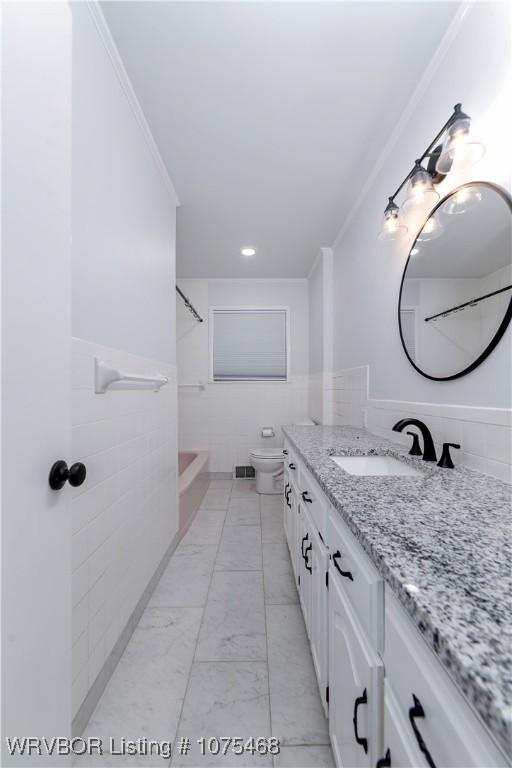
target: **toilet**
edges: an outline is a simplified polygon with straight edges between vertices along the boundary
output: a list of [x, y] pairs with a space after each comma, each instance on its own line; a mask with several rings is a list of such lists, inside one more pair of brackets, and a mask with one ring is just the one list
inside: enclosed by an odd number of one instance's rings
[[[250, 462], [255, 470], [256, 480], [256, 491], [260, 494], [281, 494], [283, 490], [284, 462], [285, 457], [282, 448], [258, 448], [250, 451]], [[296, 422], [295, 426], [312, 426], [315, 424], [310, 420], [305, 420], [300, 422]]]

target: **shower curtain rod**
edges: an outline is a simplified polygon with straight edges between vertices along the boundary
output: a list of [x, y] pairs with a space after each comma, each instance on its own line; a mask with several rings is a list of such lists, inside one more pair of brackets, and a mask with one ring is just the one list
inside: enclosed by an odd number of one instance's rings
[[202, 323], [203, 319], [196, 310], [189, 300], [180, 289], [176, 284], [176, 291], [184, 301], [186, 307], [191, 313], [198, 322]]

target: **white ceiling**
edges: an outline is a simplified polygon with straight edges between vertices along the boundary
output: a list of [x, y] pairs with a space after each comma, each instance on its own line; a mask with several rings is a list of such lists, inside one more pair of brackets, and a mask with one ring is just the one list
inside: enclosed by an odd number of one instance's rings
[[[182, 204], [178, 212], [177, 274], [181, 277], [305, 277], [320, 246], [331, 245], [363, 182], [383, 147], [456, 10], [457, 3], [433, 2], [124, 2], [102, 2], [102, 8]], [[253, 244], [259, 251], [251, 260], [240, 256], [240, 247]]]

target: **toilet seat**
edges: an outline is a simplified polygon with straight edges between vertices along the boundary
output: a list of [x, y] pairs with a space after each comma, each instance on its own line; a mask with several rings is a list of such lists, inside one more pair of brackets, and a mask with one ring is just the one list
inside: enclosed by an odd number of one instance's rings
[[250, 456], [257, 459], [262, 460], [268, 460], [273, 461], [280, 460], [284, 460], [284, 455], [282, 449], [276, 449], [272, 450], [264, 449], [255, 449], [250, 452]]

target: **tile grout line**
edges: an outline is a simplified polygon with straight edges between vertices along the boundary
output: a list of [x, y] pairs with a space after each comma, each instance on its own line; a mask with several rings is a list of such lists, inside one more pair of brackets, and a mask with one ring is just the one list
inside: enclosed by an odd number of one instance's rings
[[[179, 734], [187, 695], [189, 690], [193, 667], [195, 663], [200, 663], [195, 661], [199, 638], [203, 625], [207, 605], [209, 597], [219, 549], [225, 526], [228, 509], [232, 491], [232, 485], [231, 485], [226, 504], [225, 513], [220, 535], [218, 539], [216, 552], [212, 567], [208, 588], [204, 603], [198, 630], [196, 637], [193, 658], [188, 670], [187, 682], [184, 693], [177, 723], [173, 746], [175, 746]], [[171, 766], [172, 762], [172, 755], [168, 765]], [[206, 494], [211, 489], [209, 484]], [[221, 511], [219, 510], [211, 510], [214, 511]], [[173, 755], [176, 753], [173, 750]]]
[[[270, 736], [273, 736], [272, 717], [271, 693], [270, 680], [270, 667], [269, 648], [268, 633], [267, 610], [267, 602], [265, 588], [265, 562], [263, 552], [264, 543], [263, 542], [263, 525], [262, 514], [261, 495], [259, 495], [260, 528], [261, 540], [262, 573], [263, 587], [264, 611], [265, 634], [267, 658], [267, 677], [268, 691]], [[275, 762], [273, 754], [271, 758], [273, 768], [275, 768]]]

